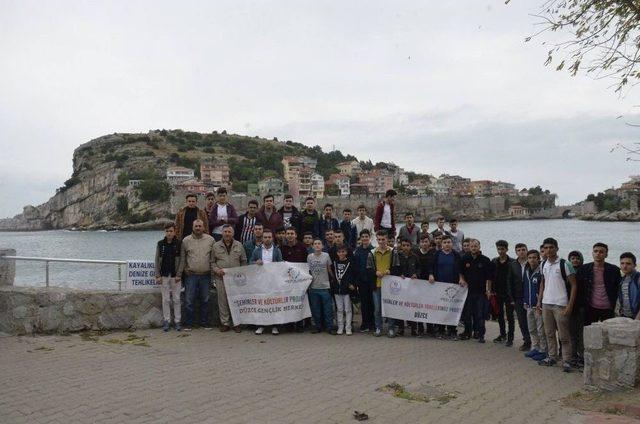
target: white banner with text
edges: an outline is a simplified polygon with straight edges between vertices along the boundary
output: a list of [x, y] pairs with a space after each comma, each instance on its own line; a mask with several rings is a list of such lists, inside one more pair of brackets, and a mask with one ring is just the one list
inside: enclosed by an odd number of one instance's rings
[[278, 262], [261, 265], [252, 265], [225, 269], [224, 282], [230, 310], [234, 325], [244, 324], [265, 325], [281, 324], [300, 321], [311, 316], [306, 292], [311, 282], [308, 265], [303, 263]]
[[382, 316], [402, 320], [448, 325], [458, 325], [467, 295], [467, 289], [459, 285], [437, 282], [432, 284], [425, 280], [405, 278], [394, 276], [385, 276], [383, 280], [381, 296], [382, 300]]

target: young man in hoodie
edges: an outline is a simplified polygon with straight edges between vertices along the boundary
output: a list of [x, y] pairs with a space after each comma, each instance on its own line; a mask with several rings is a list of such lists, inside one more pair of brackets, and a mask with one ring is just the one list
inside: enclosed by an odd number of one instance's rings
[[368, 230], [364, 229], [359, 233], [360, 244], [356, 249], [354, 253], [354, 258], [358, 273], [358, 284], [357, 286], [361, 304], [361, 310], [362, 320], [360, 328], [360, 332], [364, 332], [375, 331], [373, 292], [375, 289], [375, 260], [373, 254], [373, 247], [371, 244], [371, 234]]
[[[383, 329], [381, 291], [383, 277], [390, 274], [393, 261], [393, 250], [389, 245], [389, 232], [383, 229], [377, 232], [376, 235], [378, 246], [373, 250], [376, 275], [376, 286], [373, 295], [374, 302], [375, 330], [374, 336], [380, 337]], [[393, 320], [389, 320], [388, 337], [395, 337], [395, 330], [392, 324]]]
[[[273, 234], [270, 229], [265, 229], [263, 233], [261, 246], [255, 249], [250, 260], [250, 264], [255, 264], [261, 266], [268, 263], [279, 262], [283, 262], [282, 254], [279, 248], [274, 243], [273, 238]], [[264, 333], [264, 326], [259, 326], [255, 331], [256, 336]], [[272, 335], [279, 335], [278, 327], [275, 324], [272, 328]]]
[[303, 235], [307, 232], [311, 232], [314, 239], [320, 236], [316, 233], [317, 227], [317, 223], [319, 219], [318, 213], [315, 207], [316, 203], [314, 197], [307, 197], [305, 200], [305, 207], [301, 214], [301, 226], [300, 231]]
[[352, 335], [352, 305], [350, 296], [355, 290], [357, 282], [357, 268], [352, 257], [348, 256], [349, 249], [346, 245], [342, 245], [337, 248], [336, 259], [333, 263], [333, 273], [335, 277], [335, 284], [333, 292], [336, 306], [337, 318], [337, 335], [342, 335], [345, 331], [347, 336]]
[[262, 244], [262, 239], [264, 228], [262, 224], [258, 222], [258, 223], [254, 224], [253, 231], [253, 237], [242, 244], [246, 254], [246, 257], [250, 259], [252, 257], [254, 250]]
[[216, 204], [214, 204], [209, 215], [209, 229], [216, 242], [222, 239], [222, 229], [224, 225], [230, 225], [235, 226], [237, 221], [238, 216], [234, 206], [228, 203], [228, 193], [225, 187], [221, 187], [217, 189], [216, 198]]
[[292, 194], [286, 194], [284, 197], [284, 203], [282, 207], [278, 210], [279, 215], [281, 216], [283, 221], [283, 225], [285, 229], [294, 228], [297, 234], [300, 234], [301, 239], [301, 233], [300, 233], [302, 221], [302, 216], [300, 212], [294, 205], [294, 200]]
[[156, 282], [161, 283], [162, 306], [163, 312], [163, 329], [165, 332], [169, 331], [171, 318], [171, 302], [173, 297], [174, 323], [176, 331], [181, 331], [181, 303], [180, 298], [181, 286], [181, 275], [177, 274], [180, 261], [181, 242], [175, 236], [175, 223], [169, 223], [164, 226], [165, 233], [165, 237], [157, 243], [155, 257]]
[[618, 300], [619, 304], [620, 316], [637, 320], [640, 320], [640, 274], [636, 269], [636, 258], [631, 252], [625, 252], [620, 257], [620, 266], [622, 273], [619, 296]]
[[527, 261], [523, 278], [523, 303], [526, 314], [532, 344], [531, 348], [524, 356], [530, 358], [536, 361], [541, 361], [547, 358], [547, 343], [542, 316], [542, 311], [537, 308], [538, 301], [537, 301], [539, 289], [542, 282], [542, 275], [540, 267], [541, 259], [538, 250], [529, 250], [527, 253]]
[[265, 229], [269, 228], [275, 237], [275, 235], [278, 228], [282, 227], [283, 223], [282, 217], [276, 210], [274, 202], [274, 195], [268, 194], [263, 197], [263, 205], [257, 213], [257, 218], [263, 225]]

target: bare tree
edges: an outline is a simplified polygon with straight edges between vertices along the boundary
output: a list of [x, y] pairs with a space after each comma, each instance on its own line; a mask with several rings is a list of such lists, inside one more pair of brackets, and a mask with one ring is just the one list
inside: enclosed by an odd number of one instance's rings
[[545, 66], [555, 66], [556, 71], [566, 70], [573, 76], [581, 72], [592, 75], [596, 78], [614, 78], [615, 91], [621, 93], [626, 86], [632, 87], [640, 81], [640, 7], [640, 0], [546, 0], [538, 13], [533, 15], [541, 20], [537, 23], [541, 29], [524, 41], [529, 41], [549, 32], [567, 34], [560, 42], [555, 42], [549, 51]]

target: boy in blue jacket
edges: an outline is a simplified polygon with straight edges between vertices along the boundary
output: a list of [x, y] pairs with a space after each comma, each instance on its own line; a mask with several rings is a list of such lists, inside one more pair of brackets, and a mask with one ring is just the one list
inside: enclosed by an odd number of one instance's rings
[[[263, 265], [266, 263], [279, 262], [283, 262], [282, 254], [279, 248], [274, 243], [272, 230], [265, 228], [262, 237], [262, 244], [256, 247], [253, 252], [250, 260], [250, 264]], [[255, 334], [260, 335], [264, 333], [264, 326], [260, 326], [255, 330]], [[278, 327], [274, 325], [272, 328], [272, 335], [278, 335], [279, 333]]]
[[631, 252], [625, 252], [620, 257], [620, 268], [623, 274], [620, 284], [620, 290], [618, 302], [621, 316], [637, 320], [640, 320], [640, 273], [636, 269], [636, 258]]
[[547, 342], [543, 324], [542, 313], [537, 307], [538, 295], [540, 284], [542, 280], [542, 275], [540, 267], [540, 253], [536, 250], [529, 250], [527, 253], [527, 261], [523, 278], [523, 301], [532, 344], [531, 350], [525, 353], [525, 357], [540, 361], [547, 358]]

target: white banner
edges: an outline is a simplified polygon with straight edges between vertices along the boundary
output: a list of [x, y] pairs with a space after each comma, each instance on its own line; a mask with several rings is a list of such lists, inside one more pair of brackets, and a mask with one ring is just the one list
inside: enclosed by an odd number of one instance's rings
[[381, 296], [382, 300], [382, 316], [403, 320], [448, 325], [458, 325], [467, 295], [467, 289], [455, 284], [436, 282], [432, 284], [425, 280], [405, 278], [394, 276], [386, 276], [383, 280]]
[[141, 261], [128, 260], [126, 267], [126, 279], [125, 290], [152, 289], [158, 289], [161, 287], [161, 283], [157, 283], [155, 277], [155, 265], [153, 261]]
[[278, 262], [261, 265], [252, 265], [225, 269], [224, 282], [231, 314], [234, 324], [273, 325], [299, 321], [311, 316], [306, 292], [312, 280], [307, 263]]

